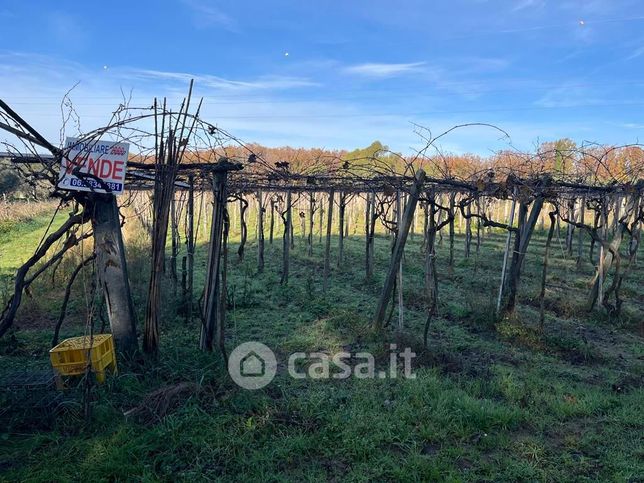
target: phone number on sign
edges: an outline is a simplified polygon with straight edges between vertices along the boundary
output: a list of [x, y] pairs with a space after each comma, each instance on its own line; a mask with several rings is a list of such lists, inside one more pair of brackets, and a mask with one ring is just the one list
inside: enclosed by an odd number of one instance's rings
[[83, 180], [75, 178], [70, 179], [70, 185], [76, 187], [88, 187], [94, 189], [108, 189], [111, 191], [121, 191], [123, 186], [121, 183], [109, 182], [105, 182], [101, 183], [93, 179]]

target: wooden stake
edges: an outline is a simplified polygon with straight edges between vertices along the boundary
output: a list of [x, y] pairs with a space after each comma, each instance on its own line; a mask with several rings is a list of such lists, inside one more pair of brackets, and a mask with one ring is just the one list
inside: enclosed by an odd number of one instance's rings
[[[502, 300], [506, 274], [506, 270], [510, 252], [510, 246], [512, 235], [512, 231], [508, 230], [503, 261], [500, 285], [496, 308], [497, 314], [500, 312], [501, 302]], [[516, 206], [516, 199], [517, 191], [515, 187], [515, 189], [509, 216], [508, 226], [512, 227], [514, 222], [514, 218]]]
[[[398, 266], [398, 276], [397, 280], [398, 294], [398, 330], [402, 331], [404, 327], [404, 315], [403, 292], [403, 275], [402, 256]], [[400, 234], [400, 230], [402, 226], [402, 213], [401, 192], [398, 190], [396, 200], [397, 224], [398, 237]], [[415, 220], [415, 216], [416, 210], [412, 214], [412, 218], [411, 225]]]
[[472, 229], [471, 224], [471, 202], [466, 207], [467, 215], [465, 222], [465, 258], [468, 259], [471, 253]]
[[455, 209], [455, 197], [456, 195], [453, 191], [449, 196], [449, 214], [450, 218], [449, 227], [449, 259], [448, 264], [450, 271], [453, 270], [454, 256], [454, 247], [455, 225], [454, 221]]
[[345, 219], [346, 203], [347, 193], [341, 192], [339, 196], [339, 208], [338, 225], [339, 229], [338, 236], [338, 252], [337, 265], [339, 269], [342, 265], [343, 261], [344, 241], [345, 235]]
[[104, 293], [108, 317], [117, 350], [127, 355], [131, 355], [138, 350], [135, 315], [128, 278], [125, 251], [121, 231], [119, 215], [115, 197], [111, 195], [93, 194], [91, 211], [96, 255], [96, 266], [100, 285]]
[[556, 212], [549, 212], [550, 226], [545, 246], [543, 265], [541, 284], [541, 288], [539, 297], [540, 301], [540, 330], [543, 332], [545, 320], [545, 294], [547, 275], [547, 271], [549, 259], [549, 251], [555, 228], [555, 218]]
[[204, 291], [205, 295], [203, 307], [204, 319], [200, 340], [200, 349], [206, 351], [212, 351], [220, 302], [220, 282], [219, 278], [224, 220], [224, 212], [226, 208], [227, 196], [226, 183], [227, 173], [225, 171], [214, 174], [213, 187], [214, 202], [211, 229], [209, 250]]
[[307, 242], [308, 244], [308, 255], [310, 258], [313, 254], [312, 244], [313, 242], [314, 218], [315, 206], [315, 202], [314, 193], [310, 192], [309, 195], [309, 230]]
[[265, 208], [262, 191], [257, 191], [258, 210], [257, 229], [258, 243], [257, 264], [258, 270], [258, 274], [263, 272], [265, 263], [264, 258], [264, 248], [265, 244], [264, 227], [264, 214]]
[[291, 191], [288, 191], [286, 197], [286, 209], [284, 221], [283, 246], [283, 259], [282, 274], [280, 283], [286, 285], [288, 284], [289, 271], [291, 238], [292, 236], [292, 212], [291, 208], [292, 196]]
[[176, 208], [176, 202], [174, 190], [172, 187], [173, 191], [170, 202], [170, 217], [171, 239], [171, 252], [170, 267], [171, 277], [175, 293], [176, 295], [177, 281], [177, 273], [178, 239], [178, 226]]
[[373, 193], [367, 193], [367, 196], [365, 212], [365, 233], [366, 237], [365, 242], [365, 262], [366, 278], [370, 279], [373, 273], [373, 249], [372, 251], [373, 243], [372, 221], [373, 215], [373, 205], [375, 201]]
[[269, 244], [271, 245], [273, 244], [274, 230], [274, 216], [276, 207], [276, 203], [273, 195], [271, 195], [270, 200], [271, 212], [270, 210], [269, 231]]
[[195, 247], [194, 230], [194, 179], [191, 174], [189, 177], [189, 190], [188, 195], [187, 218], [188, 218], [186, 239], [187, 247], [186, 267], [187, 271], [186, 296], [186, 316], [187, 322], [192, 322], [193, 302], [194, 265], [194, 251]]
[[391, 261], [376, 310], [373, 322], [374, 329], [378, 330], [382, 329], [386, 311], [391, 295], [408, 235], [419, 196], [422, 190], [426, 175], [422, 169], [417, 172], [416, 177], [412, 186], [408, 202], [404, 212], [402, 222], [393, 252]]
[[328, 283], [330, 272], [330, 251], [333, 215], [334, 195], [334, 190], [329, 191], [328, 201], [327, 224], [326, 238], [326, 242], [324, 258], [324, 269], [323, 290], [326, 292], [328, 288]]
[[[582, 264], [583, 248], [583, 229], [579, 227], [578, 231], [577, 252], [577, 259], [576, 263], [578, 268], [580, 268]], [[580, 215], [580, 223], [582, 226], [585, 222], [585, 210], [586, 200], [585, 196], [581, 198]]]

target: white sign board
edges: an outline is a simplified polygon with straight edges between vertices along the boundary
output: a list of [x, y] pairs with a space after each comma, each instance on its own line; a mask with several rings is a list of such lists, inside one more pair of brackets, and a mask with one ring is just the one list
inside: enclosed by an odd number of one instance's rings
[[93, 140], [86, 142], [80, 141], [76, 138], [68, 137], [65, 144], [67, 155], [63, 157], [57, 186], [62, 189], [100, 193], [122, 194], [124, 188], [127, 161], [128, 157], [129, 144]]

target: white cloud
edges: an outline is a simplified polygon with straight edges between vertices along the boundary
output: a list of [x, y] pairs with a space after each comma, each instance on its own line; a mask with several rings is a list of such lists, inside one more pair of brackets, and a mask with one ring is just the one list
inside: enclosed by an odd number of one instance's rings
[[638, 48], [631, 52], [631, 54], [627, 56], [624, 60], [628, 61], [631, 60], [635, 59], [643, 55], [644, 55], [644, 46], [642, 46]]
[[129, 69], [122, 72], [122, 74], [125, 78], [129, 77], [155, 81], [188, 82], [193, 79], [204, 87], [220, 90], [232, 91], [275, 90], [290, 89], [302, 87], [310, 87], [318, 85], [317, 83], [305, 78], [285, 76], [275, 76], [271, 75], [261, 76], [254, 80], [248, 81], [232, 80], [212, 75], [196, 74], [140, 69]]
[[[232, 80], [212, 75], [192, 75], [188, 73], [167, 72], [111, 66], [106, 71], [102, 67], [91, 68], [63, 59], [31, 54], [0, 52], [0, 90], [3, 99], [46, 137], [55, 143], [61, 141], [60, 128], [62, 124], [61, 111], [61, 102], [65, 93], [77, 83], [70, 95], [75, 110], [79, 115], [81, 132], [87, 132], [107, 123], [112, 113], [123, 101], [122, 92], [128, 95], [132, 92], [131, 106], [150, 107], [153, 99], [167, 97], [169, 105], [178, 108], [187, 91], [190, 79], [195, 78], [194, 98], [204, 97], [203, 117], [213, 122], [223, 122], [222, 127], [232, 129], [242, 126], [249, 141], [270, 142], [270, 138], [260, 139], [260, 131], [255, 132], [253, 128], [271, 123], [270, 114], [301, 114], [319, 111], [319, 106], [311, 106], [304, 102], [295, 104], [301, 111], [285, 109], [280, 100], [284, 98], [283, 91], [309, 87], [317, 85], [307, 79], [267, 75], [248, 79]], [[69, 125], [67, 135], [76, 135], [75, 126]], [[297, 132], [297, 123], [302, 124], [302, 120], [295, 120], [290, 128]], [[0, 133], [1, 140], [6, 133]]]
[[510, 65], [510, 61], [504, 58], [484, 57], [464, 57], [456, 59], [455, 65], [464, 73], [479, 73], [494, 72], [504, 70]]
[[565, 10], [567, 10], [584, 15], [606, 15], [622, 9], [626, 6], [614, 0], [585, 0], [583, 1], [573, 0], [571, 1], [565, 1], [560, 3], [560, 7]]
[[551, 108], [563, 108], [587, 106], [600, 105], [605, 104], [606, 100], [598, 98], [593, 91], [583, 86], [572, 84], [568, 84], [557, 87], [548, 91], [539, 99], [534, 104], [540, 107]]
[[418, 71], [425, 65], [425, 62], [416, 62], [412, 63], [366, 63], [350, 66], [343, 69], [346, 73], [359, 75], [367, 77], [382, 78], [392, 77]]
[[238, 25], [237, 21], [221, 10], [213, 5], [212, 3], [206, 0], [181, 0], [192, 12], [193, 16], [193, 21], [196, 27], [201, 28], [206, 28], [215, 26], [219, 26], [229, 31], [234, 32], [238, 32]]
[[[446, 129], [459, 122], [444, 114], [415, 115], [349, 100], [295, 100], [282, 94], [275, 86], [283, 86], [285, 81], [275, 82], [254, 79], [240, 82], [244, 89], [228, 88], [231, 81], [217, 77], [213, 79], [202, 76], [195, 80], [195, 98], [205, 97], [200, 117], [219, 126], [245, 142], [256, 142], [269, 146], [325, 147], [331, 149], [350, 149], [368, 145], [377, 138], [397, 151], [410, 152], [410, 147], [419, 145], [420, 140], [409, 123], [412, 119], [437, 131]], [[82, 131], [87, 132], [106, 124], [109, 120], [112, 112], [122, 100], [121, 89], [127, 93], [133, 92], [131, 105], [143, 107], [150, 106], [154, 97], [161, 98], [167, 95], [169, 105], [177, 109], [186, 93], [190, 75], [128, 69], [111, 66], [109, 70], [86, 68], [76, 63], [36, 56], [12, 54], [7, 56], [0, 55], [0, 91], [11, 106], [49, 140], [56, 144], [62, 141], [60, 130], [62, 124], [60, 104], [64, 94], [77, 80], [82, 82], [70, 93], [74, 107], [79, 116]], [[485, 152], [496, 137], [480, 132], [459, 138], [459, 143], [469, 150]], [[76, 135], [76, 126], [69, 124], [65, 135]], [[6, 134], [0, 131], [0, 140], [6, 139]], [[47, 76], [55, 68], [56, 75]]]
[[516, 3], [512, 9], [513, 12], [517, 12], [523, 10], [533, 8], [543, 8], [546, 4], [545, 0], [521, 0], [516, 2]]
[[[121, 92], [132, 93], [132, 106], [149, 107], [153, 98], [167, 97], [169, 105], [177, 109], [186, 93], [189, 79], [195, 77], [194, 100], [205, 97], [200, 117], [217, 125], [246, 142], [256, 142], [269, 146], [289, 145], [307, 147], [352, 148], [369, 145], [375, 138], [388, 145], [394, 150], [409, 153], [411, 145], [418, 147], [420, 141], [409, 121], [430, 127], [435, 134], [458, 124], [477, 121], [494, 123], [507, 130], [517, 146], [528, 149], [535, 138], [594, 137], [575, 121], [529, 119], [502, 112], [487, 112], [475, 109], [456, 112], [439, 102], [435, 104], [426, 97], [416, 99], [415, 103], [383, 105], [349, 97], [321, 99], [315, 96], [331, 94], [308, 87], [312, 84], [308, 79], [270, 76], [234, 80], [212, 75], [193, 76], [187, 73], [166, 72], [111, 66], [107, 71], [100, 66], [92, 68], [62, 59], [16, 53], [0, 53], [0, 90], [3, 99], [49, 140], [57, 144], [61, 138], [61, 98], [78, 81], [82, 82], [71, 92], [71, 99], [80, 119], [82, 132], [87, 132], [106, 124], [115, 108], [122, 102]], [[446, 138], [443, 146], [449, 149], [486, 154], [489, 150], [507, 147], [506, 143], [498, 141], [498, 133], [489, 129], [473, 128], [457, 131]], [[550, 105], [565, 102], [580, 102], [580, 97], [591, 97], [589, 91], [567, 100], [565, 91], [550, 92], [541, 102]], [[615, 143], [628, 139], [621, 128], [610, 134]], [[301, 95], [293, 96], [289, 86], [301, 86]], [[69, 124], [66, 135], [75, 135], [76, 126]], [[0, 131], [0, 141], [6, 138], [6, 133]]]

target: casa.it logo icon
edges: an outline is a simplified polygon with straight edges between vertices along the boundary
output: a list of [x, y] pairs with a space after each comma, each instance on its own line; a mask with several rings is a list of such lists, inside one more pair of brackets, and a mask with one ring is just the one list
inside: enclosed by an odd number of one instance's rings
[[271, 349], [262, 343], [256, 342], [247, 342], [239, 345], [232, 351], [228, 359], [228, 371], [231, 377], [236, 384], [245, 389], [254, 390], [262, 388], [269, 384], [275, 376], [277, 368], [277, 363], [275, 355]]

